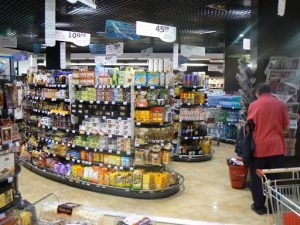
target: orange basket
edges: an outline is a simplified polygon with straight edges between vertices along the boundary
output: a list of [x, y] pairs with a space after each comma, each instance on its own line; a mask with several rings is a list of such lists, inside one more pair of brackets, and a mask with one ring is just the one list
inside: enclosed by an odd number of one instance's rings
[[229, 165], [229, 174], [232, 188], [239, 189], [241, 189], [245, 187], [245, 186], [248, 170], [249, 169], [242, 165]]

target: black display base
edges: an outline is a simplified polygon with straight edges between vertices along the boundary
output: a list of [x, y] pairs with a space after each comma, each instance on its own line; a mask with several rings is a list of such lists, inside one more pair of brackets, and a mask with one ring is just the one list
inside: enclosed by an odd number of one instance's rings
[[211, 153], [206, 155], [192, 155], [194, 156], [190, 155], [173, 155], [172, 158], [173, 161], [182, 162], [201, 162], [208, 161], [212, 159], [212, 155], [216, 152], [213, 150], [211, 150]]
[[177, 173], [179, 179], [177, 184], [165, 189], [161, 191], [153, 190], [134, 190], [127, 188], [121, 188], [110, 186], [106, 186], [92, 183], [83, 181], [73, 180], [57, 174], [55, 174], [39, 168], [33, 165], [29, 162], [23, 162], [23, 166], [28, 169], [35, 173], [44, 177], [58, 182], [64, 184], [74, 187], [105, 194], [108, 194], [123, 197], [141, 199], [155, 199], [166, 198], [174, 195], [179, 192], [183, 184], [184, 180], [183, 176]]

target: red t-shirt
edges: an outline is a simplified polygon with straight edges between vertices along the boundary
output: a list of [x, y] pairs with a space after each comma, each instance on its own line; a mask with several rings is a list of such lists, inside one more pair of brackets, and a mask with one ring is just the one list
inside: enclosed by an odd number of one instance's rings
[[255, 145], [254, 157], [266, 157], [270, 156], [281, 155], [285, 153], [285, 145], [283, 135], [283, 129], [287, 127], [289, 123], [289, 117], [287, 109], [284, 103], [274, 97], [270, 94], [262, 94], [257, 100], [250, 104], [249, 109], [247, 120], [253, 119], [255, 126], [254, 134], [253, 134]]

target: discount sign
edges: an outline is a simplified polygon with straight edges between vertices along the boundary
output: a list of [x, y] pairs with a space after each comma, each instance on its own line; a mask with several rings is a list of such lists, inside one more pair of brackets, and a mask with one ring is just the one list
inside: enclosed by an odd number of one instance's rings
[[176, 41], [176, 27], [164, 25], [149, 23], [138, 21], [136, 23], [136, 34], [146, 36], [153, 37], [157, 37], [161, 39], [162, 41], [167, 42], [172, 42]]
[[75, 45], [82, 46], [88, 46], [90, 43], [90, 34], [86, 33], [75, 32], [69, 31], [56, 30], [56, 39], [57, 41], [70, 42], [74, 43]]

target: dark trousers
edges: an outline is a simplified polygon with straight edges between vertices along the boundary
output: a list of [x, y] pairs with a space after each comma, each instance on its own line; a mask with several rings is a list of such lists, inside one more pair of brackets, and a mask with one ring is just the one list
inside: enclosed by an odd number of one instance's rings
[[[252, 196], [254, 203], [255, 208], [260, 208], [265, 206], [265, 197], [263, 194], [262, 182], [260, 177], [256, 175], [256, 170], [259, 169], [266, 169], [283, 168], [284, 166], [284, 155], [276, 155], [278, 156], [264, 157], [257, 158], [259, 157], [253, 157], [250, 167], [250, 172], [252, 184]], [[274, 174], [271, 174], [267, 176], [267, 178], [272, 180], [274, 179], [278, 179], [278, 175]]]

